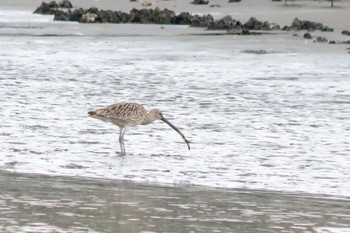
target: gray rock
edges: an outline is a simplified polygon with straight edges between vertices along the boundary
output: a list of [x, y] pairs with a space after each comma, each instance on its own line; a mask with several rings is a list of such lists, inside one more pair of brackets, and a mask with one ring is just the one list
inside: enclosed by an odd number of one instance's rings
[[320, 42], [325, 43], [329, 41], [324, 37], [319, 36], [316, 38], [316, 42]]
[[350, 31], [348, 30], [343, 30], [341, 33], [341, 34], [350, 36]]
[[306, 39], [312, 39], [312, 37], [310, 33], [308, 32], [306, 33], [302, 36]]
[[63, 8], [73, 8], [72, 3], [68, 0], [62, 0], [62, 1], [58, 3], [58, 7]]

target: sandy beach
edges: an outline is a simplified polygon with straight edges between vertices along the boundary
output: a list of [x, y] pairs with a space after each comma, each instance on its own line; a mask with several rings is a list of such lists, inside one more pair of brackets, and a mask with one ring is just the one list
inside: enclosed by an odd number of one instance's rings
[[[335, 1], [335, 6], [331, 9], [329, 1], [300, 1], [290, 2], [285, 6], [284, 1], [278, 2], [255, 0], [246, 0], [236, 3], [230, 3], [226, 0], [220, 0], [210, 1], [208, 5], [193, 5], [190, 0], [158, 0], [154, 6], [149, 8], [159, 7], [161, 9], [167, 8], [177, 13], [184, 12], [189, 12], [193, 14], [211, 14], [217, 19], [227, 15], [231, 15], [235, 19], [243, 21], [247, 21], [250, 17], [255, 17], [262, 21], [267, 21], [279, 24], [282, 26], [286, 25], [290, 25], [294, 18], [319, 22], [334, 28], [337, 33], [343, 30], [349, 30], [350, 26], [350, 1]], [[72, 0], [73, 7], [77, 7], [88, 8], [94, 6], [100, 9], [111, 10], [118, 10], [128, 12], [133, 8], [139, 9], [144, 8], [139, 1], [133, 2], [126, 0], [116, 2], [112, 0]], [[16, 9], [35, 10], [41, 4], [42, 0], [3, 0], [0, 4], [0, 8], [7, 9]]]

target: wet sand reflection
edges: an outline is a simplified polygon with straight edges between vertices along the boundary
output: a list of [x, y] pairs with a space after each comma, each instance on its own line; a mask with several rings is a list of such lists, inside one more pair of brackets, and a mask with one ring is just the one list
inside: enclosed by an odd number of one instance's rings
[[192, 186], [160, 186], [119, 181], [85, 179], [81, 178], [59, 177], [19, 174], [0, 171], [0, 232], [7, 232], [174, 232], [325, 232], [342, 232], [350, 230], [350, 201], [346, 199], [333, 199], [329, 197], [324, 197], [252, 190], [238, 190], [216, 189]]

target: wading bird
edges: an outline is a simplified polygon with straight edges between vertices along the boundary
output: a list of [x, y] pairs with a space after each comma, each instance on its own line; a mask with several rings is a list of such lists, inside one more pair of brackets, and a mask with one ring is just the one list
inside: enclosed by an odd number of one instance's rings
[[166, 123], [171, 127], [178, 133], [179, 133], [184, 140], [190, 150], [190, 143], [185, 137], [182, 132], [178, 129], [166, 119], [158, 109], [153, 109], [147, 112], [145, 108], [141, 105], [136, 103], [131, 103], [123, 102], [110, 105], [106, 107], [93, 111], [88, 112], [88, 115], [94, 118], [99, 119], [103, 121], [112, 123], [116, 125], [120, 128], [119, 141], [122, 155], [125, 155], [124, 137], [127, 127], [133, 127], [139, 125], [146, 125], [150, 124], [156, 120], [161, 120]]

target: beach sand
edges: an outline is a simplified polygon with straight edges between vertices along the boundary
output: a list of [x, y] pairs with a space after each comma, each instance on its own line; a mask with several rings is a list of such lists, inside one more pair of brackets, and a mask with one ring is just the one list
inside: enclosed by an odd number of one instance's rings
[[175, 186], [171, 187], [149, 184], [141, 184], [123, 181], [100, 180], [68, 177], [50, 177], [41, 175], [9, 173], [0, 171], [0, 183], [2, 190], [1, 196], [4, 201], [0, 202], [0, 232], [240, 232], [244, 233], [253, 232], [348, 232], [349, 228], [347, 222], [349, 215], [347, 211], [350, 205], [347, 199], [333, 199], [326, 196], [315, 196], [253, 190], [233, 190], [208, 188], [199, 186]]
[[[245, 22], [251, 17], [255, 17], [261, 21], [267, 21], [278, 24], [282, 26], [291, 24], [294, 18], [319, 22], [334, 28], [336, 33], [344, 30], [350, 30], [350, 1], [336, 1], [334, 7], [330, 7], [330, 2], [326, 1], [296, 1], [285, 6], [284, 1], [278, 2], [273, 2], [270, 0], [243, 0], [237, 3], [230, 3], [226, 0], [220, 0], [210, 1], [208, 5], [193, 5], [190, 0], [157, 0], [154, 7], [159, 7], [160, 9], [167, 8], [177, 13], [184, 12], [189, 12], [193, 14], [211, 14], [217, 19], [230, 14], [235, 19]], [[144, 8], [139, 1], [131, 2], [128, 0], [119, 1], [109, 0], [71, 0], [74, 7], [88, 8], [94, 6], [100, 9], [111, 10], [119, 10], [128, 12], [133, 8]], [[34, 11], [41, 4], [42, 0], [2, 0], [0, 4], [0, 9], [17, 9]]]

